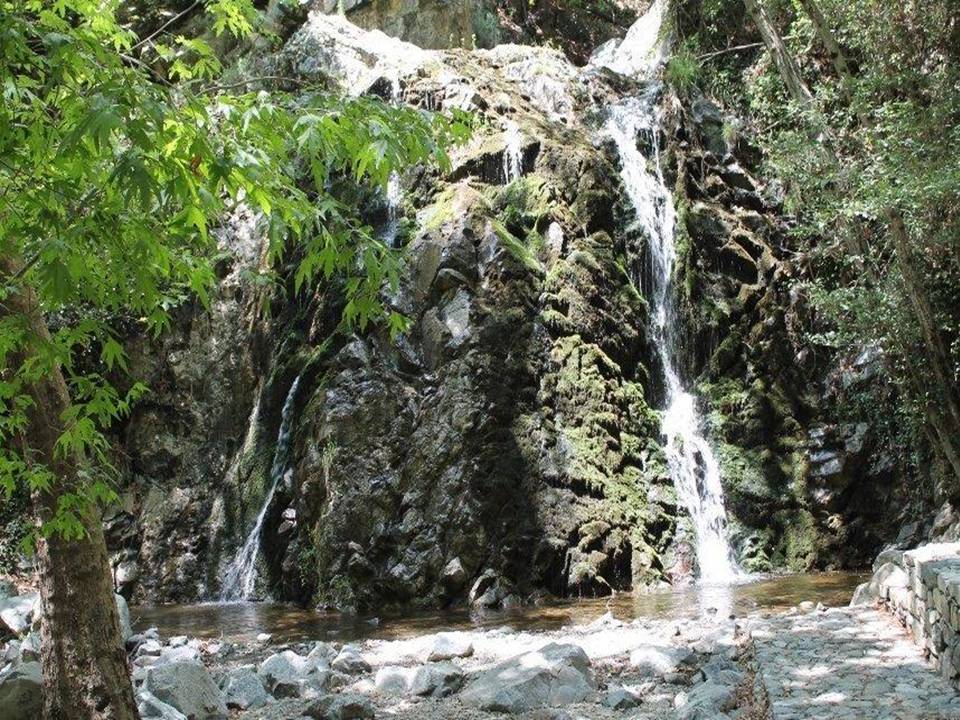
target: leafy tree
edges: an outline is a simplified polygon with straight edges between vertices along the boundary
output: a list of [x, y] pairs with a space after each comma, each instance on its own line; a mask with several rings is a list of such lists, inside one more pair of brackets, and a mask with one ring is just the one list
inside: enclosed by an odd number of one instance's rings
[[[215, 279], [212, 264], [217, 252], [212, 230], [230, 210], [243, 203], [259, 212], [270, 264], [275, 265], [296, 245], [296, 289], [333, 276], [345, 277], [346, 321], [362, 325], [384, 319], [377, 292], [395, 276], [396, 258], [328, 188], [338, 177], [384, 187], [396, 168], [413, 163], [448, 163], [444, 148], [466, 136], [463, 122], [365, 99], [342, 99], [302, 86], [296, 94], [249, 90], [256, 82], [220, 83], [221, 63], [204, 37], [139, 38], [116, 21], [117, 0], [0, 0], [0, 343], [0, 486], [8, 498], [20, 487], [31, 490], [37, 523], [34, 534], [45, 618], [41, 635], [46, 717], [132, 718], [136, 717], [100, 521], [100, 508], [115, 498], [106, 431], [148, 389], [136, 381], [122, 394], [106, 376], [126, 368], [127, 357], [112, 320], [132, 317], [145, 332], [160, 333], [170, 325], [170, 311], [193, 296], [206, 303]], [[251, 0], [205, 0], [215, 34], [249, 35], [257, 21]], [[385, 319], [396, 330], [403, 320], [392, 314]], [[78, 360], [97, 355], [100, 368]]]

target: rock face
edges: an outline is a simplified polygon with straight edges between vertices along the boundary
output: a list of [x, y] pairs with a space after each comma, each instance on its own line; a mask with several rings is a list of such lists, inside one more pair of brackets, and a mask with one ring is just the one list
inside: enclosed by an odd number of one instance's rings
[[540, 649], [506, 661], [478, 675], [460, 695], [464, 703], [488, 711], [516, 713], [547, 706], [557, 707], [584, 701], [593, 695], [597, 687], [589, 659], [579, 646], [551, 644]]
[[[344, 295], [336, 283], [317, 283], [297, 295], [262, 289], [246, 277], [262, 263], [263, 241], [252, 213], [241, 208], [219, 231], [224, 253], [210, 315], [186, 307], [177, 315], [174, 331], [160, 340], [133, 339], [132, 370], [154, 389], [117, 438], [131, 462], [124, 503], [106, 523], [118, 588], [135, 601], [212, 599], [267, 496], [284, 400], [297, 377], [287, 468], [264, 518], [256, 594], [346, 610], [393, 606], [442, 606], [465, 601], [486, 608], [515, 606], [538, 594], [590, 596], [687, 579], [693, 570], [689, 529], [665, 465], [657, 408], [664, 399], [642, 291], [646, 242], [620, 192], [616, 153], [599, 129], [608, 102], [643, 89], [634, 81], [597, 68], [580, 69], [552, 48], [503, 45], [487, 50], [431, 51], [396, 39], [430, 31], [439, 47], [448, 27], [427, 17], [442, 5], [452, 28], [462, 5], [347, 2], [346, 15], [398, 37], [317, 12], [295, 12], [284, 20], [281, 48], [255, 61], [267, 73], [322, 84], [335, 92], [372, 95], [425, 110], [469, 110], [479, 122], [469, 143], [451, 150], [449, 169], [413, 168], [396, 179], [402, 198], [391, 211], [379, 189], [342, 184], [335, 191], [381, 231], [392, 216], [402, 256], [398, 287], [382, 294], [386, 306], [411, 320], [408, 331], [394, 338], [382, 326], [348, 332], [340, 323]], [[736, 553], [747, 571], [858, 564], [874, 552], [890, 514], [893, 466], [874, 430], [821, 411], [819, 397], [849, 382], [870, 382], [871, 353], [850, 366], [801, 358], [799, 330], [811, 324], [809, 305], [793, 289], [803, 270], [790, 261], [789, 224], [774, 185], [755, 176], [756, 149], [730, 135], [726, 116], [707, 99], [664, 94], [664, 173], [676, 192], [682, 320], [688, 352], [682, 374], [695, 378], [722, 468]], [[267, 303], [277, 311], [267, 320], [256, 310]]]

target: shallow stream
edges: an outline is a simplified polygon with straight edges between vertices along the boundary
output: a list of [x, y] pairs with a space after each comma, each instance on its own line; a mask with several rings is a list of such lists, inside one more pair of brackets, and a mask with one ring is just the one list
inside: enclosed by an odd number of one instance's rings
[[213, 603], [130, 608], [135, 630], [157, 627], [163, 637], [182, 635], [201, 638], [222, 638], [234, 641], [253, 641], [259, 633], [270, 633], [274, 643], [304, 640], [324, 640], [399, 639], [446, 630], [509, 626], [516, 630], [542, 631], [555, 630], [567, 625], [587, 623], [609, 611], [618, 619], [629, 620], [638, 618], [663, 619], [685, 618], [723, 613], [739, 616], [758, 611], [781, 611], [808, 600], [830, 606], [846, 605], [857, 585], [868, 577], [858, 572], [786, 575], [762, 578], [727, 586], [695, 586], [683, 589], [642, 594], [620, 593], [613, 597], [563, 601], [552, 604], [501, 611], [472, 611], [466, 608], [373, 616], [320, 612], [285, 604], [271, 603]]

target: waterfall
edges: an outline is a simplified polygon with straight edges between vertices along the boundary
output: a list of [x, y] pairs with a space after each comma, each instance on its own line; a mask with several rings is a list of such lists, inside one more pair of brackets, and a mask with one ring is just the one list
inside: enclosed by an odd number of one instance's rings
[[[652, 80], [646, 91], [611, 108], [604, 130], [617, 146], [621, 164], [621, 177], [627, 195], [636, 213], [636, 221], [648, 239], [648, 287], [644, 288], [650, 306], [653, 336], [663, 370], [666, 400], [662, 423], [668, 467], [679, 497], [690, 514], [696, 535], [697, 553], [701, 581], [712, 583], [731, 582], [739, 573], [729, 544], [720, 469], [716, 456], [701, 430], [701, 422], [693, 395], [685, 389], [678, 370], [676, 328], [677, 324], [673, 275], [676, 258], [675, 232], [676, 216], [671, 193], [663, 179], [660, 160], [658, 100], [661, 86]], [[657, 0], [645, 17], [640, 19], [618, 48], [603, 60], [615, 69], [626, 68], [632, 74], [651, 78], [662, 63], [664, 41], [658, 38], [664, 2]], [[638, 138], [645, 152], [638, 150]]]
[[[403, 190], [398, 172], [392, 171], [389, 177], [386, 189], [385, 197], [387, 213], [387, 218], [381, 234], [383, 242], [389, 247], [397, 248], [397, 237], [399, 228], [398, 215], [399, 208], [403, 198]], [[390, 81], [390, 103], [396, 108], [402, 101], [400, 80], [398, 74], [392, 74]]]
[[520, 129], [516, 122], [510, 119], [504, 119], [503, 124], [506, 145], [503, 157], [503, 171], [505, 182], [508, 184], [522, 176], [523, 137]]
[[289, 463], [289, 450], [292, 426], [294, 404], [300, 379], [299, 375], [293, 382], [287, 394], [281, 413], [281, 420], [270, 473], [271, 486], [253, 526], [240, 549], [228, 567], [221, 591], [221, 601], [249, 600], [254, 592], [257, 575], [256, 565], [259, 555], [262, 528], [268, 511], [277, 489], [287, 470]]

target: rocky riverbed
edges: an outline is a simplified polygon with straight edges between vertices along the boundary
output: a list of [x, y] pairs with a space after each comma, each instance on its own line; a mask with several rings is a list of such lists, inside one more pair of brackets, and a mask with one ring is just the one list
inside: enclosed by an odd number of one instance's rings
[[[506, 716], [531, 720], [676, 718], [680, 720], [887, 718], [894, 720], [946, 720], [960, 717], [960, 697], [948, 679], [940, 677], [921, 649], [891, 615], [874, 605], [832, 608], [810, 599], [786, 610], [732, 614], [709, 607], [683, 617], [619, 619], [612, 612], [546, 631], [509, 625], [417, 633], [410, 637], [361, 639], [355, 642], [281, 641], [266, 633], [249, 640], [162, 634], [155, 628], [124, 632], [141, 716], [146, 720], [355, 720], [382, 718], [405, 720], [483, 720]], [[0, 616], [7, 627], [21, 628], [2, 648], [0, 676], [0, 720], [26, 720], [38, 717], [41, 692], [35, 597], [27, 594], [5, 598]]]

